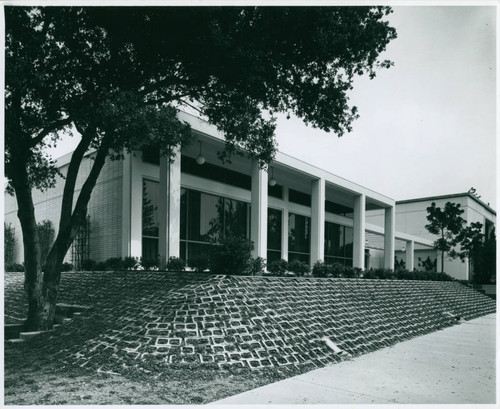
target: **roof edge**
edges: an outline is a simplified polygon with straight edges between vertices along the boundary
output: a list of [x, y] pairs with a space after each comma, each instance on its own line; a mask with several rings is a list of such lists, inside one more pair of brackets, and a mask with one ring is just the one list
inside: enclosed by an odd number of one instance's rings
[[468, 192], [460, 193], [442, 195], [425, 197], [412, 199], [408, 199], [396, 201], [396, 205], [400, 204], [404, 204], [418, 202], [434, 200], [443, 199], [447, 199], [461, 197], [468, 197], [472, 199], [496, 216], [496, 211], [490, 206], [475, 196]]

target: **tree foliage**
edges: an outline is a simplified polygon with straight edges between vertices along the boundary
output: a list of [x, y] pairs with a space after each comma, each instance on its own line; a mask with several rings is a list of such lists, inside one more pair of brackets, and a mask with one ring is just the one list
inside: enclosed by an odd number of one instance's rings
[[[388, 7], [9, 7], [5, 8], [5, 169], [10, 191], [16, 195], [23, 237], [26, 270], [25, 281], [29, 304], [27, 328], [43, 329], [51, 327], [63, 259], [86, 216], [90, 196], [106, 160], [120, 158], [124, 151], [135, 151], [154, 144], [165, 155], [173, 157], [176, 147], [190, 142], [191, 134], [188, 126], [177, 119], [178, 107], [190, 106], [225, 133], [227, 143], [219, 157], [227, 161], [234, 152], [254, 155], [263, 166], [271, 160], [276, 150], [274, 135], [277, 113], [293, 113], [311, 125], [340, 136], [349, 131], [358, 114], [356, 108], [348, 105], [348, 94], [355, 76], [365, 74], [373, 78], [377, 69], [389, 67], [392, 63], [378, 58], [396, 34], [385, 19], [391, 11]], [[31, 190], [53, 187], [58, 170], [54, 161], [44, 153], [46, 147], [56, 144], [63, 134], [71, 133], [76, 129], [79, 141], [66, 172], [58, 234], [48, 255], [42, 280], [40, 245]], [[75, 187], [81, 162], [88, 150], [94, 150], [92, 169], [76, 198]]]
[[[441, 236], [434, 241], [434, 247], [439, 251], [441, 251], [441, 272], [444, 272], [444, 252], [450, 252], [456, 244], [456, 237], [462, 230], [465, 220], [460, 216], [464, 212], [459, 204], [448, 202], [445, 205], [444, 210], [436, 206], [435, 202], [432, 202], [431, 206], [426, 209], [428, 214], [427, 219], [429, 223], [424, 226], [430, 233]], [[454, 257], [454, 253], [450, 253], [450, 257]]]
[[469, 258], [472, 268], [472, 282], [479, 284], [488, 284], [496, 281], [496, 236], [493, 230], [488, 238], [483, 232], [483, 224], [479, 222], [475, 222], [463, 228], [461, 232], [456, 236], [455, 243], [459, 245], [459, 249], [451, 252], [452, 256], [458, 257], [463, 261]]

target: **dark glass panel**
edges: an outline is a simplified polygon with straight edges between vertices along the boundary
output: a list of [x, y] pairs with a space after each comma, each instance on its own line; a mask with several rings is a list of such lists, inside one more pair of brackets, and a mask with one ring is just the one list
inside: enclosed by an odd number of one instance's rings
[[188, 195], [188, 191], [184, 188], [181, 189], [180, 210], [180, 239], [184, 241], [187, 237], [187, 223]]
[[353, 212], [353, 208], [352, 208], [345, 206], [326, 200], [325, 201], [325, 211], [330, 213], [342, 215], [345, 215]]
[[289, 201], [295, 203], [310, 207], [311, 207], [311, 195], [293, 189], [289, 189]]
[[309, 254], [310, 250], [310, 219], [309, 217], [293, 214], [289, 214], [289, 251], [294, 252], [306, 253]]
[[231, 185], [242, 188], [247, 190], [251, 190], [251, 176], [215, 165], [207, 163], [201, 166], [196, 163], [195, 159], [186, 156], [182, 156], [181, 161], [181, 171], [185, 173], [208, 179]]
[[145, 260], [156, 263], [158, 260], [158, 244], [159, 240], [154, 238], [149, 238], [143, 237], [142, 240], [142, 258]]
[[274, 186], [269, 186], [268, 189], [268, 196], [274, 197], [279, 199], [283, 199], [283, 186], [277, 184]]
[[294, 260], [297, 260], [305, 263], [308, 264], [310, 263], [310, 258], [309, 254], [304, 254], [289, 252], [288, 259], [289, 263], [290, 262]]
[[189, 264], [189, 260], [193, 258], [194, 257], [204, 256], [209, 257], [210, 253], [210, 245], [207, 243], [189, 243], [188, 241], [187, 246], [187, 254], [188, 266]]
[[281, 258], [281, 251], [269, 250], [268, 248], [267, 254], [267, 258], [266, 262], [269, 263], [276, 260], [280, 260]]
[[224, 224], [224, 235], [233, 235], [238, 236], [247, 237], [247, 221], [248, 207], [247, 203], [232, 199], [227, 199], [226, 197], [225, 201]]
[[353, 228], [349, 227], [344, 227], [345, 231], [344, 257], [352, 259], [351, 260], [351, 264], [352, 264], [353, 250]]
[[159, 200], [159, 183], [151, 180], [143, 179], [143, 195], [142, 218], [142, 234], [145, 236], [149, 236], [158, 237], [159, 233], [158, 208]]
[[281, 250], [281, 244], [282, 222], [282, 210], [268, 208], [268, 223], [267, 244], [268, 250]]

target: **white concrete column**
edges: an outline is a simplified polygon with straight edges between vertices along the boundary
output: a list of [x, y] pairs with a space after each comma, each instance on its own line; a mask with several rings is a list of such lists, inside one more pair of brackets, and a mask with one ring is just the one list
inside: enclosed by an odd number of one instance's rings
[[318, 261], [324, 261], [324, 246], [325, 224], [325, 179], [318, 179], [311, 182], [311, 227], [310, 258], [311, 266]]
[[132, 175], [132, 161], [130, 153], [124, 152], [123, 167], [122, 190], [122, 257], [126, 257], [131, 256], [131, 205], [132, 183], [131, 177]]
[[180, 211], [181, 169], [180, 164], [181, 158], [179, 149], [175, 148], [175, 160], [170, 164], [168, 157], [162, 155], [160, 158], [160, 188], [158, 213], [159, 223], [159, 253], [161, 266], [165, 266], [169, 257], [179, 257], [180, 251]]
[[139, 258], [142, 254], [142, 217], [143, 195], [143, 179], [141, 171], [142, 161], [140, 155], [129, 154], [129, 171], [130, 185], [129, 192], [123, 192], [123, 195], [129, 196], [124, 200], [128, 200], [129, 204], [128, 214], [129, 218], [124, 224], [128, 223], [128, 250], [130, 256]]
[[407, 241], [406, 242], [406, 257], [405, 261], [407, 270], [412, 271], [414, 270], [414, 242], [413, 240], [409, 240]]
[[288, 242], [289, 220], [289, 213], [288, 209], [289, 195], [288, 187], [283, 185], [283, 195], [284, 207], [282, 211], [282, 222], [281, 245], [281, 258], [288, 261]]
[[258, 257], [267, 258], [267, 231], [268, 185], [268, 173], [259, 167], [259, 163], [257, 159], [252, 159], [251, 203], [251, 239], [254, 244], [253, 256]]
[[396, 207], [392, 206], [385, 209], [385, 213], [384, 244], [384, 267], [390, 269], [394, 269], [395, 243], [395, 208]]
[[365, 212], [366, 196], [363, 194], [355, 197], [354, 200], [354, 209], [353, 232], [353, 267], [364, 269], [365, 265]]

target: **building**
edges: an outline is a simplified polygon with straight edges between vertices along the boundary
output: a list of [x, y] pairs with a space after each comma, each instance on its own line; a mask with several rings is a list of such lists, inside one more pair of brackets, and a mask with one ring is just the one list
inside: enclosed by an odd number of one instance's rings
[[[125, 155], [125, 159], [107, 162], [101, 173], [89, 204], [88, 256], [99, 262], [108, 258], [130, 256], [166, 260], [174, 255], [188, 261], [208, 251], [209, 237], [217, 229], [245, 235], [255, 243], [254, 255], [268, 259], [298, 259], [312, 265], [317, 261], [336, 262], [357, 267], [379, 267], [394, 268], [395, 254], [400, 254], [404, 245], [406, 268], [416, 267], [414, 255], [424, 250], [432, 253], [432, 239], [412, 224], [399, 222], [403, 215], [398, 209], [411, 209], [411, 203], [397, 203], [388, 197], [279, 152], [267, 171], [260, 168], [255, 160], [238, 156], [234, 157], [231, 164], [222, 165], [217, 156], [224, 143], [222, 134], [199, 118], [180, 112], [179, 117], [190, 124], [197, 142], [179, 152], [172, 164], [154, 150]], [[50, 219], [57, 230], [63, 185], [59, 184], [45, 192], [33, 192], [37, 220]], [[15, 198], [6, 195], [5, 206], [5, 222], [15, 228], [17, 238], [16, 259], [22, 261], [22, 243]], [[90, 153], [83, 162], [77, 186], [78, 191], [90, 169], [93, 157]], [[57, 160], [63, 175], [67, 170], [70, 154]], [[71, 262], [72, 255], [68, 254], [66, 261]]]
[[[398, 201], [396, 203], [396, 228], [398, 232], [406, 233], [432, 241], [437, 238], [426, 230], [425, 226], [428, 222], [426, 218], [428, 213], [426, 209], [434, 202], [437, 207], [444, 208], [447, 202], [458, 203], [464, 212], [462, 216], [468, 224], [479, 222], [483, 225], [483, 234], [489, 237], [494, 229], [496, 222], [496, 212], [487, 204], [470, 192], [464, 193], [427, 197]], [[397, 260], [405, 261], [408, 251], [413, 252], [417, 269], [424, 269], [426, 261], [438, 266], [438, 271], [441, 264], [441, 253], [431, 249], [420, 246], [415, 247], [415, 243], [407, 242], [396, 242], [395, 255]], [[459, 259], [451, 259], [445, 255], [444, 266], [445, 272], [460, 280], [470, 280], [472, 272], [472, 266], [467, 259], [463, 262]], [[367, 213], [367, 221], [374, 224], [381, 226], [383, 222], [384, 216], [379, 210]], [[377, 239], [373, 239], [371, 243], [377, 243]]]

